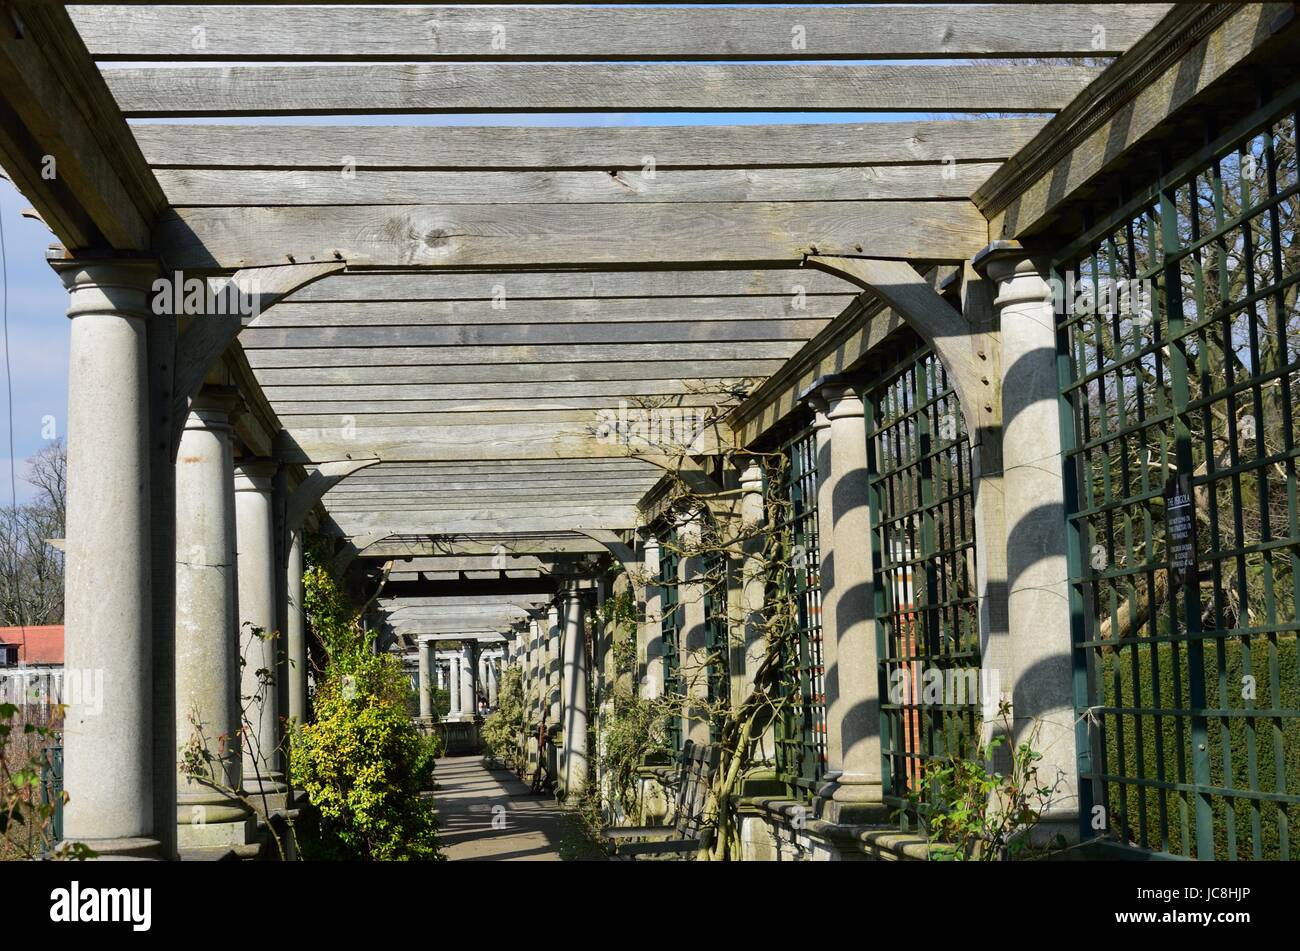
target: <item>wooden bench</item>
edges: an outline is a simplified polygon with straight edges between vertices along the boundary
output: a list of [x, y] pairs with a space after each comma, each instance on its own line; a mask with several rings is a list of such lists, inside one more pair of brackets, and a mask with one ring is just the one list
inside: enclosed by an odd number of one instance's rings
[[705, 825], [705, 812], [711, 787], [719, 766], [720, 750], [716, 745], [699, 746], [688, 740], [684, 744], [677, 762], [674, 802], [669, 814], [670, 824], [659, 826], [606, 827], [604, 834], [614, 848], [614, 858], [633, 860], [638, 857], [667, 856], [695, 851], [710, 844], [712, 829]]

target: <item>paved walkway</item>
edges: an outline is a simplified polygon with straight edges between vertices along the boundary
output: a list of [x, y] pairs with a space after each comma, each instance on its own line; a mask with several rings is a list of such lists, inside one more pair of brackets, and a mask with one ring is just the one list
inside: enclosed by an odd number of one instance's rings
[[441, 842], [448, 860], [535, 861], [557, 861], [561, 859], [560, 848], [566, 837], [571, 842], [580, 838], [573, 824], [576, 820], [565, 814], [549, 796], [531, 795], [526, 785], [505, 770], [490, 770], [483, 767], [479, 756], [439, 758], [434, 773]]

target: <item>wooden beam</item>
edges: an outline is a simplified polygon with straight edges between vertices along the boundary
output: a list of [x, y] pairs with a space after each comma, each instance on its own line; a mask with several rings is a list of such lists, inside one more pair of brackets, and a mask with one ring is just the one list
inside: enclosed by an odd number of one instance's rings
[[955, 119], [865, 123], [597, 127], [289, 125], [247, 124], [136, 124], [131, 128], [150, 165], [166, 167], [326, 170], [340, 175], [343, 168], [409, 170], [613, 170], [741, 168], [831, 166], [1003, 161], [1028, 142], [1047, 120], [1038, 116], [973, 120]]
[[0, 12], [0, 136], [0, 164], [47, 225], [71, 253], [89, 250], [147, 251], [150, 246], [150, 223], [166, 202], [63, 5], [8, 0]]
[[[689, 321], [685, 320], [606, 323], [534, 323], [433, 325], [283, 326], [263, 328], [251, 326], [243, 332], [240, 341], [253, 366], [282, 365], [261, 360], [260, 350], [323, 352], [340, 349], [353, 353], [368, 348], [410, 349], [436, 346], [466, 355], [467, 363], [478, 355], [457, 348], [470, 348], [490, 354], [496, 347], [557, 347], [556, 359], [562, 359], [566, 351], [558, 345], [572, 345], [574, 354], [583, 352], [586, 346], [622, 341], [619, 346], [638, 344], [667, 344], [671, 355], [683, 343], [718, 343], [803, 341], [817, 333], [834, 314], [822, 318], [798, 319]], [[716, 355], [723, 358], [729, 351], [722, 347]], [[766, 356], [759, 348], [753, 355]]]
[[467, 533], [461, 537], [442, 535], [429, 538], [396, 537], [379, 539], [369, 542], [362, 556], [370, 558], [394, 559], [400, 566], [402, 559], [446, 555], [502, 555], [508, 559], [511, 555], [598, 554], [606, 551], [601, 544], [591, 539], [574, 534], [530, 537], [507, 532], [496, 538]]
[[[344, 59], [425, 61], [490, 59], [627, 60], [851, 59], [1103, 56], [1123, 51], [1162, 14], [1166, 5], [1064, 4], [1014, 8], [992, 5], [895, 8], [788, 6], [650, 9], [575, 8], [561, 12], [516, 6], [355, 8], [351, 7], [279, 7], [251, 13], [238, 6], [205, 7], [191, 5], [76, 9], [72, 15], [94, 57], [106, 60], [322, 60]], [[202, 30], [202, 46], [195, 48], [195, 28]]]
[[366, 412], [366, 401], [382, 401], [381, 411], [391, 404], [407, 407], [411, 411], [435, 411], [477, 400], [504, 408], [516, 408], [524, 401], [543, 401], [543, 405], [563, 406], [578, 400], [595, 400], [602, 406], [624, 399], [631, 405], [711, 405], [720, 399], [724, 390], [742, 389], [737, 380], [675, 377], [644, 379], [615, 377], [605, 380], [570, 382], [563, 381], [478, 383], [338, 385], [266, 385], [270, 375], [262, 374], [263, 392], [276, 407], [309, 407], [304, 412]]
[[[1090, 98], [1059, 116], [1008, 166], [977, 191], [976, 199], [991, 221], [993, 238], [1007, 240], [1028, 237], [1048, 227], [1057, 211], [1095, 186], [1100, 178], [1146, 148], [1144, 175], [1161, 147], [1159, 131], [1175, 113], [1194, 114], [1197, 103], [1232, 73], [1241, 74], [1252, 57], [1266, 55], [1291, 58], [1300, 38], [1300, 24], [1291, 3], [1252, 4], [1189, 4], [1177, 7], [1166, 22], [1122, 59]], [[1241, 90], [1227, 91], [1231, 113], [1241, 113]], [[1251, 97], [1257, 94], [1258, 75], [1247, 74], [1243, 84]], [[1131, 185], [1125, 180], [1115, 191], [1126, 192]]]
[[987, 244], [987, 222], [971, 203], [964, 201], [882, 202], [711, 203], [627, 205], [432, 205], [368, 207], [182, 208], [163, 215], [156, 231], [156, 241], [172, 268], [235, 269], [286, 263], [291, 255], [310, 253], [321, 259], [345, 258], [351, 266], [400, 267], [499, 267], [658, 264], [773, 266], [795, 263], [806, 254], [869, 254], [884, 258], [960, 261], [971, 257]]
[[602, 363], [656, 359], [679, 360], [684, 363], [712, 360], [786, 359], [798, 350], [798, 343], [789, 341], [719, 342], [679, 342], [668, 346], [655, 342], [559, 345], [545, 342], [533, 345], [402, 346], [397, 342], [371, 347], [308, 347], [247, 350], [248, 362], [255, 371], [268, 368], [394, 367], [471, 365], [533, 363], [551, 360], [561, 363]]
[[701, 65], [526, 63], [472, 63], [191, 67], [132, 67], [104, 70], [104, 79], [127, 118], [206, 116], [580, 112], [759, 111], [1048, 112], [1062, 109], [1100, 74], [1100, 68], [1062, 64], [1045, 69], [1013, 65], [872, 66], [842, 65]]
[[779, 369], [783, 359], [749, 359], [740, 360], [710, 360], [693, 363], [680, 360], [630, 361], [615, 363], [546, 363], [428, 366], [364, 366], [321, 368], [264, 368], [257, 371], [257, 378], [266, 392], [272, 393], [272, 387], [307, 387], [418, 384], [427, 387], [454, 384], [538, 383], [542, 382], [575, 383], [629, 379], [695, 380], [704, 385], [713, 380], [729, 381], [762, 378]]
[[500, 513], [492, 507], [474, 510], [385, 513], [378, 511], [356, 516], [342, 512], [335, 520], [345, 532], [351, 535], [383, 531], [389, 534], [421, 535], [426, 534], [454, 535], [458, 534], [507, 535], [535, 532], [580, 531], [590, 529], [620, 530], [633, 528], [638, 522], [635, 506], [604, 507], [594, 512], [589, 508], [539, 513], [536, 506], [513, 515]]
[[[285, 432], [284, 447], [278, 454], [283, 461], [307, 464], [374, 455], [386, 461], [453, 460], [512, 460], [625, 457], [636, 451], [673, 453], [682, 447], [695, 455], [716, 454], [727, 447], [730, 437], [712, 426], [693, 438], [651, 433], [655, 441], [634, 434], [631, 444], [598, 435], [594, 425], [571, 424], [533, 425], [478, 425], [427, 427], [360, 427], [350, 430], [346, 424], [336, 428], [302, 428]], [[679, 437], [685, 445], [680, 447], [674, 443]]]
[[350, 460], [328, 463], [318, 467], [308, 475], [307, 479], [296, 488], [289, 497], [285, 517], [287, 529], [291, 532], [299, 529], [308, 514], [316, 505], [324, 495], [336, 487], [345, 478], [355, 472], [378, 463], [378, 458], [367, 460]]
[[[791, 301], [822, 296], [839, 297], [857, 294], [859, 289], [826, 273], [785, 268], [764, 270], [694, 270], [615, 270], [490, 272], [356, 271], [335, 275], [297, 291], [281, 306], [338, 302], [364, 305], [399, 302], [485, 302], [509, 311], [522, 300], [546, 300], [558, 307], [557, 299], [569, 300], [576, 313], [584, 307], [602, 307], [598, 300], [618, 307], [610, 299], [674, 299], [691, 299], [739, 297], [758, 305], [757, 298], [768, 296], [782, 297]], [[481, 311], [471, 310], [477, 320]]]
[[[289, 329], [338, 327], [361, 328], [387, 326], [456, 328], [460, 326], [593, 324], [600, 325], [654, 322], [704, 323], [738, 321], [768, 321], [776, 319], [829, 320], [856, 299], [856, 292], [811, 296], [797, 291], [768, 296], [742, 297], [615, 298], [569, 298], [554, 300], [512, 299], [504, 289], [498, 301], [487, 299], [463, 301], [362, 301], [306, 303], [287, 300], [249, 323], [244, 343], [261, 335], [250, 333], [273, 328]], [[787, 279], [793, 288], [801, 287], [797, 273]]]
[[648, 174], [639, 170], [475, 172], [361, 170], [345, 176], [338, 170], [324, 170], [160, 169], [155, 173], [171, 206], [298, 206], [331, 205], [639, 203], [663, 202], [854, 201], [967, 198], [1000, 167], [995, 162], [954, 163], [944, 166], [934, 164], [760, 169], [655, 170]]

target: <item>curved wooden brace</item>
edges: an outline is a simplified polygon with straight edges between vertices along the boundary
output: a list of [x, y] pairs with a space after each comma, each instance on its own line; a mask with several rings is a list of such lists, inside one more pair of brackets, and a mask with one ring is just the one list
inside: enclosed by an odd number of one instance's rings
[[391, 532], [382, 532], [348, 538], [343, 549], [336, 554], [333, 564], [334, 574], [341, 577], [353, 561], [369, 547], [375, 543], [390, 537]]
[[327, 275], [341, 271], [346, 267], [346, 261], [337, 260], [326, 262], [240, 269], [230, 278], [248, 304], [236, 308], [233, 314], [208, 314], [197, 317], [176, 342], [171, 424], [172, 454], [174, 458], [188, 416], [190, 403], [198, 393], [208, 372], [235, 339], [243, 326], [243, 312], [262, 313], [291, 293]]
[[865, 258], [810, 256], [805, 262], [810, 266], [832, 274], [866, 289], [884, 301], [932, 347], [952, 379], [968, 429], [973, 437], [992, 421], [990, 417], [998, 402], [993, 397], [997, 387], [992, 385], [991, 340], [985, 339], [984, 333], [953, 307], [910, 265], [902, 261]]
[[321, 464], [308, 478], [293, 491], [288, 500], [286, 514], [286, 523], [288, 531], [292, 532], [300, 529], [306, 517], [323, 495], [349, 475], [364, 468], [374, 465], [381, 460], [377, 457], [367, 459], [335, 461]]

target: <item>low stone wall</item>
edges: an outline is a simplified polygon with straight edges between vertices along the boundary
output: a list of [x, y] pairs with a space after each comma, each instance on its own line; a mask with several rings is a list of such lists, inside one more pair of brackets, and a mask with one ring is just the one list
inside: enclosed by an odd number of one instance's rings
[[438, 735], [442, 741], [444, 755], [471, 755], [483, 751], [480, 733], [481, 722], [476, 720], [458, 721], [431, 721], [417, 718], [416, 722], [421, 732]]
[[900, 832], [896, 827], [866, 826], [840, 826], [815, 818], [807, 804], [781, 797], [755, 796], [737, 800], [741, 831], [741, 861], [880, 861], [925, 860], [929, 851], [924, 836]]

